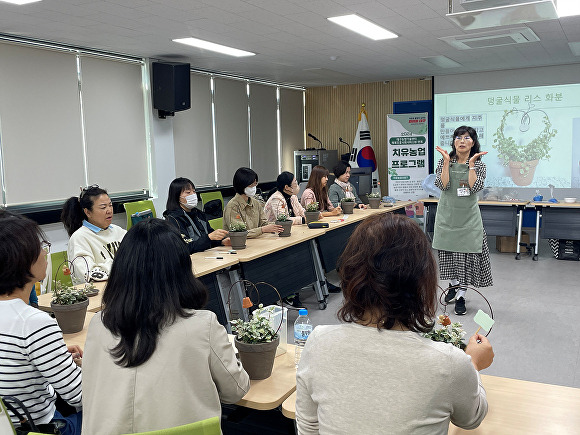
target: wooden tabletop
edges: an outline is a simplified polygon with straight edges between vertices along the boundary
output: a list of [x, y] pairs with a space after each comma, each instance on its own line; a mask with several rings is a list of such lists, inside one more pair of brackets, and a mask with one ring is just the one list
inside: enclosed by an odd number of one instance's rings
[[[223, 246], [219, 247], [215, 247], [205, 251], [192, 254], [191, 256], [193, 272], [196, 277], [200, 277], [234, 265], [238, 263], [237, 254], [231, 254], [227, 253], [230, 247]], [[223, 257], [222, 259], [206, 258], [207, 257]]]
[[96, 313], [87, 311], [83, 328], [80, 332], [69, 334], [63, 334], [64, 341], [67, 346], [74, 345], [78, 345], [84, 350], [85, 343], [89, 325], [91, 320]]
[[[101, 310], [101, 305], [103, 292], [106, 285], [106, 281], [101, 282], [95, 282], [94, 285], [99, 291], [98, 295], [89, 297], [89, 304], [86, 310], [92, 312], [97, 312]], [[52, 310], [50, 305], [52, 297], [52, 293], [47, 293], [38, 295], [38, 301], [39, 309], [44, 311], [51, 312]], [[74, 287], [79, 288], [83, 286], [82, 284]]]
[[536, 207], [534, 206], [551, 207], [573, 208], [580, 208], [580, 202], [570, 203], [566, 203], [562, 201], [558, 202], [559, 203], [554, 203], [546, 201], [541, 201], [537, 202], [531, 202], [530, 205]]
[[[486, 200], [479, 200], [478, 203], [480, 205], [484, 205], [507, 206], [524, 206], [530, 203], [529, 201], [512, 200], [510, 201]], [[438, 203], [439, 198], [426, 198], [422, 199], [417, 200], [426, 204]]]
[[[479, 427], [473, 430], [464, 430], [450, 424], [448, 433], [452, 435], [463, 434], [495, 435], [500, 434], [580, 434], [580, 389], [485, 375], [481, 375], [482, 381], [486, 390], [489, 407], [487, 415]], [[295, 392], [282, 403], [282, 414], [289, 418], [295, 419], [295, 410], [296, 394]]]

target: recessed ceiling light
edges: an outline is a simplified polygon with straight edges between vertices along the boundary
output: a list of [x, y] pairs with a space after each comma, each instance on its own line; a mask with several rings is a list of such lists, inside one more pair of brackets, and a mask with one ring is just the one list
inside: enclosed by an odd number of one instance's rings
[[255, 53], [242, 50], [206, 41], [195, 38], [187, 38], [173, 39], [173, 41], [183, 44], [216, 52], [228, 55], [237, 57], [254, 56]]
[[37, 2], [42, 1], [40, 0], [0, 0], [2, 2], [9, 3], [17, 5], [22, 5]]
[[580, 15], [580, 2], [577, 0], [558, 0], [556, 7], [559, 18], [569, 16]]
[[381, 40], [393, 38], [397, 38], [397, 35], [355, 14], [332, 17], [327, 18], [328, 20], [364, 36], [374, 40]]
[[421, 59], [441, 68], [452, 68], [461, 67], [461, 64], [445, 56], [439, 55], [440, 56], [422, 57]]

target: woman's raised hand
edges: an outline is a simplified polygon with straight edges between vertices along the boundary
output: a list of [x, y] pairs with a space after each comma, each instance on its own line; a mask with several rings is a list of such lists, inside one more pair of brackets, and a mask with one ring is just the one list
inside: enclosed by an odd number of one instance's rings
[[448, 163], [450, 161], [450, 157], [447, 151], [442, 148], [439, 146], [437, 146], [436, 149], [439, 153], [440, 152], [445, 162], [446, 163]]
[[473, 155], [469, 160], [469, 166], [474, 166], [476, 160], [477, 162], [478, 158], [488, 153], [487, 151], [483, 152], [480, 152]]

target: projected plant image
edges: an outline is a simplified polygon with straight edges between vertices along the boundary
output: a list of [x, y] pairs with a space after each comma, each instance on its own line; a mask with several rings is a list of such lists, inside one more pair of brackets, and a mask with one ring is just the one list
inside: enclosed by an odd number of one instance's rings
[[494, 134], [493, 148], [498, 150], [498, 155], [504, 166], [509, 166], [512, 181], [519, 186], [528, 186], [532, 183], [536, 167], [541, 159], [550, 159], [551, 141], [557, 134], [557, 130], [553, 129], [548, 115], [542, 109], [536, 108], [533, 104], [529, 104], [528, 110], [518, 109], [505, 110], [497, 130]]

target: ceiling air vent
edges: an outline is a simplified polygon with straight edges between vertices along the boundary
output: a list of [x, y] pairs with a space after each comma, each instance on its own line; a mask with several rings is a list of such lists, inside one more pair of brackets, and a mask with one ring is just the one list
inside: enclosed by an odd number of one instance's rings
[[530, 29], [526, 27], [520, 28], [514, 28], [497, 31], [445, 37], [439, 39], [449, 44], [458, 49], [465, 50], [470, 49], [494, 47], [539, 41], [538, 36]]

